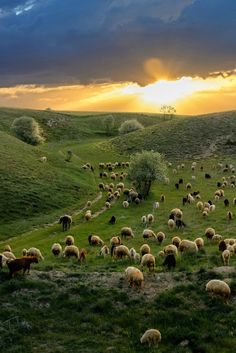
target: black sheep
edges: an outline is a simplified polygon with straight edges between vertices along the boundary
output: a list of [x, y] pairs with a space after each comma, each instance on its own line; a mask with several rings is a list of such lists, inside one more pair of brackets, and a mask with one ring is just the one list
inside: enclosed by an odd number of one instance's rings
[[222, 183], [221, 182], [217, 182], [217, 187], [221, 187], [222, 185]]
[[183, 184], [183, 179], [181, 177], [179, 180], [179, 184]]
[[174, 254], [168, 254], [165, 259], [163, 263], [163, 266], [167, 266], [168, 270], [172, 269], [170, 268], [175, 268], [176, 264], [176, 260]]
[[114, 216], [112, 216], [109, 221], [108, 223], [113, 225], [114, 224], [116, 223], [116, 217]]
[[179, 187], [179, 184], [177, 183], [175, 183], [175, 187], [178, 191]]
[[178, 218], [175, 222], [176, 226], [178, 229], [181, 228], [186, 227], [186, 224], [184, 223], [185, 222], [179, 219]]
[[183, 207], [188, 201], [188, 198], [187, 197], [183, 197], [182, 200]]
[[224, 202], [225, 207], [228, 207], [229, 205], [229, 200], [227, 199], [225, 199]]
[[223, 251], [227, 249], [227, 246], [224, 240], [221, 240], [219, 244], [219, 251], [223, 252]]
[[72, 220], [71, 216], [67, 215], [63, 215], [65, 216], [61, 216], [58, 223], [63, 225], [62, 226], [63, 231], [68, 231], [66, 230], [70, 229], [70, 226], [72, 222]]
[[211, 177], [211, 175], [207, 173], [205, 173], [205, 177], [206, 179], [210, 179]]

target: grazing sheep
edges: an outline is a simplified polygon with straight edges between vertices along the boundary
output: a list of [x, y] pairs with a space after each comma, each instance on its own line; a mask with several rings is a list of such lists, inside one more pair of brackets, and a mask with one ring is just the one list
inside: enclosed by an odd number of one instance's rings
[[166, 200], [165, 195], [162, 194], [160, 197], [160, 201], [163, 202], [165, 202], [165, 198]]
[[141, 222], [143, 226], [146, 226], [147, 224], [147, 216], [143, 215], [141, 218]]
[[68, 215], [65, 215], [61, 216], [59, 220], [59, 224], [62, 224], [62, 230], [64, 231], [68, 231], [66, 230], [70, 229], [70, 226], [72, 222], [72, 217]]
[[155, 233], [150, 229], [145, 229], [143, 232], [143, 238], [146, 239], [154, 237], [156, 240], [157, 238], [157, 237]]
[[148, 244], [143, 244], [140, 248], [140, 252], [141, 256], [146, 255], [144, 254], [149, 254], [151, 252], [150, 248]]
[[6, 244], [4, 247], [3, 251], [6, 252], [6, 251], [11, 252], [12, 252], [12, 250], [9, 244]]
[[208, 211], [204, 210], [202, 213], [202, 215], [204, 218], [208, 217], [209, 214]]
[[149, 270], [149, 271], [154, 270], [155, 264], [155, 257], [151, 254], [150, 253], [148, 254], [143, 255], [141, 261], [141, 265], [142, 267], [147, 266]]
[[[173, 210], [172, 208], [170, 215], [175, 217], [171, 219], [174, 219], [174, 221], [177, 217], [177, 219], [181, 219], [183, 216], [183, 212], [178, 208], [174, 208]], [[169, 218], [171, 218], [170, 216]]]
[[68, 245], [74, 245], [74, 237], [71, 235], [67, 235], [65, 239], [65, 244]]
[[227, 214], [227, 220], [230, 221], [233, 219], [233, 213], [230, 211], [228, 211]]
[[229, 205], [229, 200], [227, 199], [225, 199], [224, 202], [225, 207], [228, 207]]
[[209, 210], [210, 212], [214, 212], [216, 208], [216, 207], [213, 203], [211, 206], [210, 204]]
[[166, 245], [163, 250], [165, 254], [172, 254], [176, 255], [178, 254], [178, 250], [176, 246], [172, 244], [168, 244], [170, 245]]
[[104, 256], [109, 255], [110, 251], [108, 246], [106, 245], [104, 245], [100, 250], [100, 254], [99, 252], [100, 256], [106, 257]]
[[167, 223], [168, 224], [168, 228], [171, 230], [173, 230], [175, 227], [175, 221], [173, 219], [169, 219]]
[[227, 245], [227, 250], [231, 253], [229, 254], [234, 255], [234, 251], [235, 249], [233, 245]]
[[113, 245], [115, 245], [116, 246], [121, 244], [121, 240], [119, 236], [113, 236], [110, 240], [111, 247]]
[[118, 259], [122, 259], [124, 257], [129, 257], [129, 258], [131, 257], [129, 249], [124, 245], [119, 245], [115, 247], [113, 251], [114, 256], [118, 258]]
[[177, 236], [174, 236], [172, 239], [172, 244], [176, 246], [176, 248], [178, 248], [181, 241], [181, 238]]
[[136, 263], [138, 263], [139, 264], [141, 260], [141, 257], [139, 253], [136, 253], [134, 257], [135, 264]]
[[159, 330], [153, 329], [149, 329], [143, 334], [140, 340], [141, 344], [147, 344], [149, 347], [153, 345], [158, 346], [158, 345], [161, 341], [161, 334]]
[[111, 208], [111, 206], [110, 202], [106, 201], [105, 206], [107, 209]]
[[187, 191], [188, 190], [192, 189], [192, 187], [191, 183], [187, 183], [186, 186]]
[[163, 252], [162, 250], [158, 252], [157, 255], [159, 257], [160, 257], [164, 258], [165, 256], [164, 250]]
[[175, 187], [177, 191], [179, 188], [179, 184], [177, 183], [175, 183]]
[[45, 156], [43, 156], [39, 158], [39, 161], [43, 162], [41, 163], [46, 163], [47, 161], [47, 157]]
[[157, 201], [156, 200], [153, 204], [153, 209], [158, 209], [160, 206], [159, 202]]
[[175, 222], [175, 224], [178, 229], [186, 227], [186, 225], [184, 221], [180, 219], [177, 219]]
[[32, 256], [28, 257], [24, 257], [15, 259], [9, 262], [7, 262], [7, 265], [9, 269], [9, 272], [10, 278], [14, 277], [15, 273], [20, 272], [18, 271], [23, 270], [23, 275], [27, 270], [29, 274], [31, 262], [32, 263], [38, 263], [38, 258], [35, 256]]
[[211, 241], [212, 239], [212, 242], [217, 243], [219, 243], [221, 241], [222, 237], [220, 234], [216, 234], [212, 237]]
[[37, 257], [39, 261], [40, 260], [44, 260], [44, 258], [41, 253], [41, 252], [38, 248], [32, 247], [27, 250], [27, 254], [25, 255], [30, 256]]
[[219, 251], [223, 252], [223, 251], [227, 249], [227, 245], [225, 241], [223, 240], [221, 240], [219, 244]]
[[86, 262], [86, 258], [87, 252], [85, 249], [81, 249], [79, 252], [79, 261], [82, 265], [83, 262]]
[[134, 259], [136, 254], [136, 250], [133, 248], [131, 248], [130, 251], [130, 255], [132, 259]]
[[223, 251], [222, 254], [221, 254], [224, 265], [225, 266], [229, 266], [229, 262], [231, 254], [231, 252], [227, 249]]
[[152, 214], [148, 214], [147, 216], [147, 220], [148, 224], [150, 224], [154, 222], [154, 215]]
[[229, 285], [225, 282], [221, 280], [215, 279], [211, 280], [206, 284], [206, 291], [210, 293], [210, 294], [217, 295], [226, 299], [227, 299], [230, 297], [231, 291]]
[[166, 238], [165, 233], [164, 233], [160, 231], [160, 232], [157, 233], [157, 239], [160, 246], [161, 244], [165, 239]]
[[202, 211], [204, 208], [203, 202], [199, 201], [198, 201], [196, 205], [199, 211]]
[[57, 256], [61, 254], [62, 252], [62, 248], [60, 244], [58, 243], [54, 243], [52, 246], [51, 250], [53, 254], [53, 255]]
[[91, 201], [87, 201], [86, 206], [87, 207], [91, 207], [92, 203]]
[[116, 217], [114, 216], [112, 216], [109, 221], [108, 223], [114, 225], [116, 222]]
[[179, 184], [183, 184], [183, 179], [181, 177], [178, 182]]
[[204, 245], [204, 241], [200, 236], [198, 239], [197, 237], [194, 241], [198, 248], [199, 249], [203, 247]]
[[138, 268], [131, 266], [130, 266], [126, 268], [125, 273], [126, 278], [132, 288], [133, 287], [142, 288], [144, 283], [144, 278], [143, 274]]
[[73, 257], [73, 256], [77, 258], [79, 261], [79, 248], [77, 246], [73, 245], [67, 245], [64, 250], [63, 252], [63, 256], [66, 257]]
[[94, 246], [103, 246], [104, 244], [104, 242], [99, 236], [95, 235], [89, 235], [88, 237], [89, 245]]
[[123, 201], [123, 206], [124, 208], [128, 208], [129, 206], [129, 202], [127, 201]]
[[215, 234], [215, 229], [214, 228], [210, 228], [210, 227], [205, 230], [205, 235], [207, 238], [208, 239], [212, 239], [212, 238]]
[[207, 173], [205, 173], [205, 179], [210, 179], [211, 177], [211, 175]]
[[123, 227], [121, 230], [121, 238], [126, 237], [124, 238], [129, 237], [134, 237], [134, 235], [132, 229], [129, 227]]
[[184, 239], [184, 241], [183, 239], [179, 245], [179, 248], [178, 248], [180, 252], [197, 252], [198, 250], [198, 248], [195, 242], [193, 241], [189, 241], [191, 240]]
[[85, 220], [88, 221], [92, 218], [92, 214], [91, 210], [87, 210], [84, 217], [85, 217]]
[[167, 266], [168, 270], [171, 270], [171, 268], [175, 268], [176, 264], [176, 262], [175, 255], [173, 254], [168, 254], [165, 259], [163, 263], [163, 266]]

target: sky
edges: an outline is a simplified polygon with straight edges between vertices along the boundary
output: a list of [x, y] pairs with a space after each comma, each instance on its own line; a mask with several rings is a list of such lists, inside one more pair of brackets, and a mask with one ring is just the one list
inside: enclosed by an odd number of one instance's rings
[[56, 110], [125, 111], [159, 112], [162, 105], [167, 104], [175, 107], [179, 114], [202, 114], [210, 112], [236, 109], [236, 0], [0, 0], [0, 106], [21, 107], [44, 109], [49, 107]]

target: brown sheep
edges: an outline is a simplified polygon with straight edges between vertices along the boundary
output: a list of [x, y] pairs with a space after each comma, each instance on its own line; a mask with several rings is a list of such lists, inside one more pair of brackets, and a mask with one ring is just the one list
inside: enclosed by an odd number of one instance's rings
[[15, 259], [6, 263], [9, 269], [9, 274], [11, 279], [18, 271], [23, 270], [23, 275], [27, 270], [29, 274], [31, 262], [32, 263], [38, 263], [38, 258], [36, 256], [32, 256], [28, 257], [24, 257]]

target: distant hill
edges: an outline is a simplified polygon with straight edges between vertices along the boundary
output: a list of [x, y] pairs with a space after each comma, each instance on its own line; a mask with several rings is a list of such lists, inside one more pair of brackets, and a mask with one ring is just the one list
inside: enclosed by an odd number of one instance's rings
[[153, 126], [125, 135], [114, 138], [110, 143], [121, 152], [130, 154], [142, 150], [153, 150], [165, 154], [167, 158], [173, 159], [180, 158], [205, 157], [217, 154], [229, 154], [236, 153], [236, 111], [231, 112], [219, 113], [190, 117], [174, 118], [167, 121], [162, 121]]

